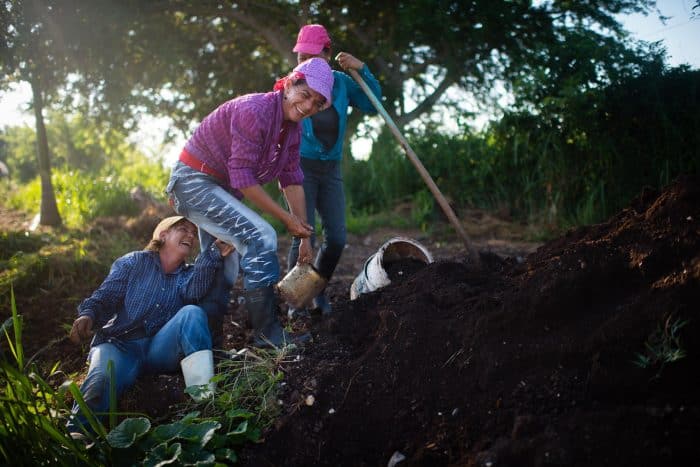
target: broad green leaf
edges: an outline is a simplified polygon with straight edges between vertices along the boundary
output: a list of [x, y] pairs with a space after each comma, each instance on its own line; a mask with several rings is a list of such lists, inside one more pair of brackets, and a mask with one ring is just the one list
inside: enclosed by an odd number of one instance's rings
[[219, 460], [226, 460], [231, 463], [235, 463], [238, 459], [235, 451], [229, 448], [223, 448], [215, 450], [216, 458]]
[[156, 426], [151, 435], [152, 438], [156, 439], [161, 442], [168, 441], [175, 439], [181, 435], [187, 426], [180, 421], [169, 424]]
[[241, 422], [236, 429], [232, 432], [229, 433], [232, 435], [236, 435], [241, 434], [246, 432], [248, 428], [248, 420]]
[[169, 446], [167, 443], [162, 443], [151, 450], [146, 456], [142, 464], [147, 467], [159, 467], [159, 466], [176, 464], [181, 465], [179, 461], [182, 453], [182, 445], [179, 443], [175, 443]]
[[198, 443], [200, 447], [204, 447], [213, 436], [217, 429], [221, 427], [221, 423], [214, 421], [206, 421], [202, 423], [190, 425], [181, 433], [180, 438], [190, 441]]
[[123, 421], [107, 435], [107, 440], [110, 445], [115, 448], [128, 448], [133, 445], [136, 440], [148, 432], [151, 426], [150, 421], [144, 417], [140, 417], [136, 418], [129, 418]]
[[186, 446], [182, 453], [180, 457], [181, 464], [187, 465], [202, 466], [212, 466], [216, 462], [216, 458], [214, 454], [205, 450], [198, 449], [194, 448], [188, 450]]

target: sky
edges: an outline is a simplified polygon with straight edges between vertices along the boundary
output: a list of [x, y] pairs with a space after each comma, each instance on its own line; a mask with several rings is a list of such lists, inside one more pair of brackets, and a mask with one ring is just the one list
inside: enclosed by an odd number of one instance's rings
[[[657, 0], [657, 8], [663, 16], [671, 17], [664, 22], [660, 21], [657, 13], [644, 16], [639, 14], [620, 16], [619, 19], [634, 38], [650, 42], [663, 41], [668, 53], [668, 63], [672, 66], [687, 64], [696, 69], [700, 68], [700, 9], [692, 10], [695, 0]], [[163, 154], [166, 165], [175, 161], [184, 142], [183, 140], [177, 140], [169, 146], [163, 147], [160, 142], [168, 124], [167, 119], [147, 119], [142, 126], [143, 129], [130, 137], [147, 155]], [[30, 87], [24, 83], [10, 92], [0, 94], [0, 127], [25, 124], [34, 127], [33, 115], [23, 109], [30, 98]], [[371, 140], [357, 138], [352, 147], [354, 157], [364, 157], [369, 151]], [[695, 12], [695, 19], [691, 18]]]

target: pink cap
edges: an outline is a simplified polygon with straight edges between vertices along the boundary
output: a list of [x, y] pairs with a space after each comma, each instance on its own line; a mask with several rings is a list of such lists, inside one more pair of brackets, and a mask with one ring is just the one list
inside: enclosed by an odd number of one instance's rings
[[299, 31], [296, 44], [292, 52], [299, 52], [314, 55], [318, 54], [325, 48], [331, 48], [331, 40], [324, 26], [317, 24], [311, 24], [302, 27]]
[[295, 67], [293, 71], [302, 74], [307, 83], [310, 88], [324, 96], [329, 104], [332, 99], [332, 91], [334, 82], [334, 78], [332, 70], [325, 59], [314, 57], [303, 62]]

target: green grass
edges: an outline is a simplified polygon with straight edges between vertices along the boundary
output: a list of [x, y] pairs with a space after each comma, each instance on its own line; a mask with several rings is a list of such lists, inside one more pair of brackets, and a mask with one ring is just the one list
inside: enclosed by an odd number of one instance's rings
[[[57, 390], [47, 382], [60, 376], [56, 366], [52, 368], [45, 380], [34, 365], [26, 365], [24, 355], [22, 341], [22, 321], [17, 312], [14, 292], [10, 291], [12, 317], [3, 324], [2, 329], [7, 340], [8, 350], [0, 356], [0, 458], [8, 465], [58, 465], [62, 466], [85, 465], [105, 465], [89, 454], [86, 445], [82, 442], [74, 440], [67, 432], [65, 424], [69, 411], [65, 390]], [[78, 390], [73, 383], [72, 388]]]
[[652, 379], [659, 378], [662, 372], [667, 365], [677, 361], [685, 357], [686, 353], [682, 346], [680, 330], [688, 324], [688, 320], [682, 320], [671, 314], [661, 323], [649, 337], [645, 343], [645, 348], [643, 352], [637, 353], [634, 362], [639, 368], [654, 370], [655, 373]]

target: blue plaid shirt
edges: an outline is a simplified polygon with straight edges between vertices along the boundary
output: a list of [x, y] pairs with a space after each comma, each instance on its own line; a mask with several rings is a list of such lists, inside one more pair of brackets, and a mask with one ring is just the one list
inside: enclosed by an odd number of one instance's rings
[[205, 295], [213, 281], [217, 270], [222, 265], [222, 257], [217, 247], [213, 244], [210, 248], [200, 253], [194, 264], [182, 264], [174, 272], [166, 274], [162, 269], [158, 252], [150, 251], [137, 251], [126, 254], [115, 261], [107, 277], [96, 291], [78, 306], [78, 316], [90, 316], [97, 331], [96, 340], [93, 345], [110, 337], [118, 338], [136, 330], [145, 334], [139, 337], [152, 336], [185, 305], [195, 303]]

